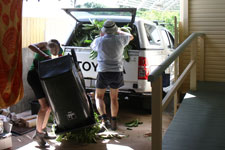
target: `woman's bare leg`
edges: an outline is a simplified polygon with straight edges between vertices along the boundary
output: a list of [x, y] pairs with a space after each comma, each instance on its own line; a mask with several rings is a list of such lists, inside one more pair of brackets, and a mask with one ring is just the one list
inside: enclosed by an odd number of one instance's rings
[[[38, 113], [37, 121], [36, 130], [40, 133], [44, 132], [42, 131], [45, 118], [46, 118], [46, 114], [49, 108], [49, 106], [45, 98], [40, 98], [42, 99], [38, 99], [40, 105], [40, 109]], [[47, 116], [49, 116], [48, 113]]]

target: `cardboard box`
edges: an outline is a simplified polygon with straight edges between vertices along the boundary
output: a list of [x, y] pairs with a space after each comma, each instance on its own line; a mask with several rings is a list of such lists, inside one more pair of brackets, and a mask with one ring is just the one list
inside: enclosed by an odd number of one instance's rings
[[37, 118], [35, 118], [31, 120], [27, 120], [26, 123], [26, 127], [35, 127], [36, 125]]
[[22, 122], [26, 124], [27, 121], [32, 120], [37, 118], [37, 115], [30, 115], [32, 116], [28, 116], [22, 117], [20, 118]]

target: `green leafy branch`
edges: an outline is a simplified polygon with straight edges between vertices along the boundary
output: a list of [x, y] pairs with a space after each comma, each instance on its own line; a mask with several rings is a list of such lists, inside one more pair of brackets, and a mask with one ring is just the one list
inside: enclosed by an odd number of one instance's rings
[[[77, 29], [74, 35], [72, 42], [72, 46], [85, 47], [89, 46], [95, 38], [99, 37], [101, 29], [102, 28], [105, 21], [105, 20], [100, 21], [93, 19], [94, 20], [89, 19], [90, 23], [91, 24], [82, 24], [82, 26], [77, 28]], [[123, 54], [124, 58], [128, 63], [130, 58], [129, 57], [128, 50], [132, 49], [132, 47], [133, 46], [129, 45], [124, 48], [124, 52]], [[120, 30], [126, 32], [131, 33], [131, 26], [130, 28], [128, 24], [119, 28]], [[95, 51], [91, 51], [90, 54], [89, 58], [93, 60], [94, 59], [97, 57], [97, 52]]]
[[144, 123], [142, 121], [141, 123], [138, 119], [134, 119], [136, 120], [133, 120], [124, 124], [126, 125], [124, 126], [129, 127], [139, 127], [137, 126]]
[[72, 132], [66, 132], [68, 133], [58, 135], [57, 139], [56, 140], [56, 141], [61, 142], [64, 140], [73, 140], [73, 142], [78, 143], [96, 143], [96, 138], [98, 137], [97, 134], [100, 130], [99, 124], [100, 122], [101, 121], [97, 118], [99, 118], [97, 113], [94, 113], [96, 124], [94, 126], [87, 128], [79, 130]]

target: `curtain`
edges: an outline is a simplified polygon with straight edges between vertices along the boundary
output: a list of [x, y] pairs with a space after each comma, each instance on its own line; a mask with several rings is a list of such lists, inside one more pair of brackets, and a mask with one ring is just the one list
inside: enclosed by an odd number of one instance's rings
[[10, 106], [18, 102], [23, 97], [23, 93], [22, 70], [22, 16], [22, 0], [0, 0], [0, 108], [5, 108]]

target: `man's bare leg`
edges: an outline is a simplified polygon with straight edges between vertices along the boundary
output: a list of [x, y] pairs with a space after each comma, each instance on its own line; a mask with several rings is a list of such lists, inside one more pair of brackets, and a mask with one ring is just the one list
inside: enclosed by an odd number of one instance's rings
[[118, 97], [118, 93], [119, 89], [114, 89], [110, 88], [110, 92], [111, 104], [111, 116], [113, 117], [117, 117], [118, 112], [119, 108]]
[[100, 114], [101, 115], [106, 114], [106, 108], [104, 100], [104, 96], [106, 89], [101, 89], [97, 88], [96, 91], [95, 98], [96, 102], [96, 106], [98, 111]]
[[118, 94], [119, 89], [112, 89], [111, 87], [110, 91], [111, 103], [111, 128], [112, 130], [116, 130], [117, 128], [117, 117], [119, 109]]

